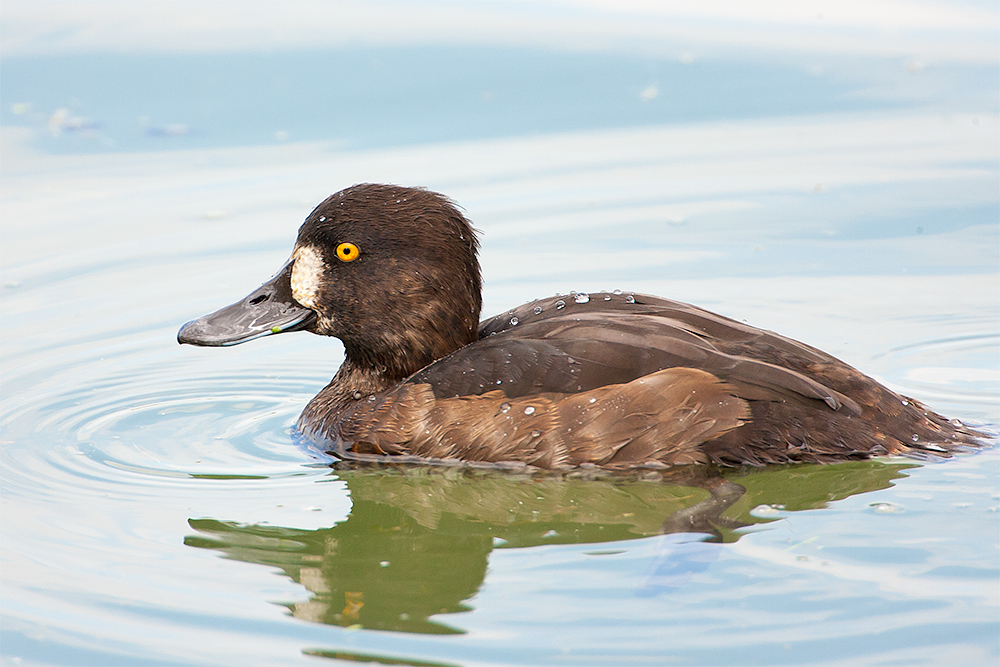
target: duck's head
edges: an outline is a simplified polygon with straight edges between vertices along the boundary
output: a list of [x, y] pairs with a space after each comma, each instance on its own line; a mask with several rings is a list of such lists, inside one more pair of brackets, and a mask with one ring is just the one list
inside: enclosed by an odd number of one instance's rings
[[182, 326], [178, 342], [207, 346], [229, 346], [275, 333], [302, 330], [337, 337], [344, 343], [346, 359], [357, 367], [377, 369], [394, 382], [476, 339], [481, 303], [481, 275], [476, 255], [478, 244], [473, 228], [454, 204], [442, 195], [422, 189], [361, 183], [334, 194], [314, 209], [301, 227], [289, 262], [269, 281], [240, 301]]

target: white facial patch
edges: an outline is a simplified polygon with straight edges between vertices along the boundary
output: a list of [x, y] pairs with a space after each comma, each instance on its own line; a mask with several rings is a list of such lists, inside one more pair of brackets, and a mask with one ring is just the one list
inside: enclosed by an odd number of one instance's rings
[[292, 255], [294, 262], [291, 275], [291, 287], [293, 298], [300, 304], [308, 308], [315, 309], [317, 305], [317, 299], [323, 275], [326, 267], [321, 254], [311, 246], [302, 246], [295, 249]]

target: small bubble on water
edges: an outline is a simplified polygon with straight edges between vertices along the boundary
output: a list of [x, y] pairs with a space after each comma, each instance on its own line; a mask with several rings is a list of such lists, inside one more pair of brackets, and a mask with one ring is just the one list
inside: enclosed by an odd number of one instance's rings
[[555, 304], [556, 309], [559, 310], [564, 308], [566, 304], [563, 300], [558, 300]]
[[524, 409], [524, 414], [527, 415], [531, 415], [535, 412], [535, 408], [531, 406], [529, 406]]
[[765, 504], [761, 504], [753, 508], [750, 512], [751, 515], [757, 517], [771, 517], [780, 514], [780, 510], [777, 506]]
[[542, 308], [540, 306], [536, 306], [533, 310], [534, 314], [539, 314], [542, 312]]
[[588, 294], [584, 293], [580, 293], [575, 296], [574, 301], [577, 303], [588, 303], [590, 299]]
[[511, 317], [510, 320], [510, 325], [515, 326], [519, 324], [519, 319], [516, 317]]
[[511, 406], [509, 403], [505, 402], [500, 405], [500, 412], [505, 414], [510, 411]]
[[882, 514], [899, 513], [903, 511], [902, 508], [894, 504], [886, 502], [869, 503], [869, 507], [876, 513]]

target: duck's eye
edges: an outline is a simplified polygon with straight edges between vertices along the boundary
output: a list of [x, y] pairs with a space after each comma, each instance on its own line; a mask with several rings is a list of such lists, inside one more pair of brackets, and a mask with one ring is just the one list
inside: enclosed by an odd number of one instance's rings
[[360, 252], [358, 247], [351, 243], [342, 243], [337, 246], [336, 253], [339, 259], [346, 262], [351, 262], [358, 258]]

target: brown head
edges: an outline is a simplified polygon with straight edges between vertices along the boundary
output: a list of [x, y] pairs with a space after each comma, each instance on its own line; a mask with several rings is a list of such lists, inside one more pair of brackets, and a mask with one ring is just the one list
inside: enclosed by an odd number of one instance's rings
[[359, 184], [333, 195], [314, 209], [300, 229], [293, 254], [292, 293], [296, 301], [316, 312], [316, 321], [308, 330], [342, 339], [348, 360], [359, 366], [386, 367], [396, 381], [476, 339], [481, 306], [481, 275], [476, 255], [478, 244], [473, 228], [453, 203], [444, 196], [427, 190], [387, 185]]
[[316, 207], [301, 226], [290, 262], [273, 279], [240, 302], [184, 326], [179, 335], [180, 342], [202, 345], [230, 345], [271, 333], [302, 329], [339, 338], [344, 344], [348, 365], [358, 370], [374, 372], [390, 383], [399, 381], [419, 369], [476, 339], [481, 305], [481, 275], [477, 258], [478, 242], [472, 226], [453, 203], [444, 196], [424, 189], [374, 184], [358, 184], [334, 194]]

